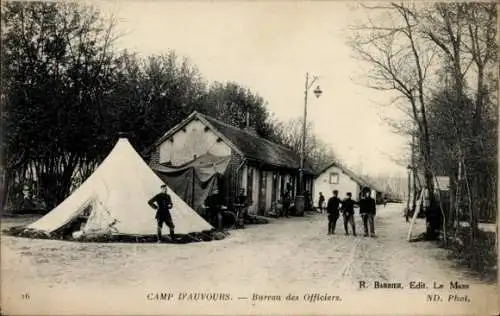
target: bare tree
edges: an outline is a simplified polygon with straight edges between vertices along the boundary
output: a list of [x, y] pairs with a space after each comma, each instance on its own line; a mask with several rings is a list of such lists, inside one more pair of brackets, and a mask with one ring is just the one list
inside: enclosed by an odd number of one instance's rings
[[[489, 104], [493, 104], [488, 100], [489, 91], [492, 87], [486, 84], [488, 77], [497, 78], [496, 69], [497, 49], [496, 36], [497, 18], [496, 3], [439, 3], [432, 6], [422, 12], [423, 20], [423, 35], [440, 50], [440, 55], [445, 71], [452, 75], [452, 85], [446, 89], [453, 92], [451, 96], [453, 102], [440, 101], [441, 104], [449, 104], [450, 110], [446, 111], [452, 121], [451, 131], [456, 139], [454, 147], [459, 161], [455, 165], [455, 178], [458, 174], [458, 166], [463, 165], [468, 198], [469, 219], [472, 228], [470, 237], [473, 241], [477, 235], [478, 227], [478, 211], [485, 208], [482, 201], [491, 199], [483, 196], [488, 187], [495, 186], [490, 183], [486, 185], [484, 181], [487, 171], [483, 170], [488, 163], [483, 163], [485, 150], [483, 138], [486, 115], [495, 116], [496, 106], [490, 109], [484, 107]], [[468, 90], [472, 90], [471, 98], [473, 94], [474, 102], [469, 102]], [[475, 84], [467, 84], [475, 80]], [[456, 179], [457, 186], [460, 179]], [[487, 73], [488, 69], [494, 70]]]
[[[427, 45], [420, 33], [420, 18], [415, 4], [409, 5], [392, 3], [387, 5], [377, 6], [364, 6], [371, 13], [381, 12], [382, 16], [368, 18], [369, 22], [365, 25], [355, 27], [355, 34], [350, 43], [358, 58], [372, 66], [368, 75], [368, 86], [379, 91], [395, 92], [405, 100], [415, 126], [419, 141], [419, 149], [423, 158], [423, 168], [431, 205], [436, 206], [435, 202], [431, 150], [427, 117], [427, 96], [429, 92], [430, 74], [436, 52], [434, 47]], [[440, 227], [439, 215], [436, 210], [432, 210], [427, 213], [427, 237], [431, 239], [437, 238], [437, 232]]]
[[[313, 126], [312, 122], [308, 122], [306, 128], [306, 146], [305, 150], [306, 156], [306, 160], [311, 162], [314, 168], [318, 170], [322, 169], [324, 166], [337, 160], [337, 158], [332, 147], [321, 140], [313, 132]], [[275, 125], [275, 133], [277, 138], [281, 143], [294, 150], [298, 155], [301, 151], [303, 134], [302, 127], [302, 118], [298, 117], [285, 122], [280, 122]]]

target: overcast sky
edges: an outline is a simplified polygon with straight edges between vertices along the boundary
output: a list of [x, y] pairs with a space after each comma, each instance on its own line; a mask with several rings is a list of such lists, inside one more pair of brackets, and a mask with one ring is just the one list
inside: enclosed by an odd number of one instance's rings
[[309, 99], [308, 118], [313, 121], [316, 134], [333, 147], [336, 153], [350, 166], [356, 169], [363, 167], [363, 171], [370, 174], [404, 173], [404, 169], [393, 162], [385, 155], [399, 156], [404, 155], [406, 139], [393, 134], [387, 124], [380, 119], [380, 115], [399, 115], [393, 107], [381, 106], [390, 102], [391, 97], [371, 90], [361, 85], [366, 68], [354, 59], [347, 43], [350, 25], [363, 16], [346, 2], [266, 1], [200, 1], [97, 1], [91, 2], [106, 14], [114, 13], [119, 20], [118, 31], [126, 34], [117, 43], [118, 48], [125, 48], [145, 55], [166, 52], [171, 49], [188, 58], [198, 67], [204, 78], [210, 81], [235, 81], [253, 90], [269, 102], [269, 109], [277, 118], [284, 120], [303, 115], [305, 74], [309, 72], [320, 77], [318, 82], [324, 94], [318, 99], [311, 93]]

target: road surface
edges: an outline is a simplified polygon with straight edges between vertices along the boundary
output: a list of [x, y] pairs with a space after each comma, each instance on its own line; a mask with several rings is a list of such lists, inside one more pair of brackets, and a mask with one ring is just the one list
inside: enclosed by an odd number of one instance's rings
[[[321, 312], [332, 313], [332, 306], [323, 304], [310, 305], [278, 305], [260, 300], [252, 301], [253, 295], [268, 301], [280, 294], [282, 300], [288, 293], [305, 300], [304, 293], [333, 293], [341, 297], [342, 302], [335, 305], [338, 311], [348, 307], [350, 312], [364, 313], [395, 311], [406, 314], [406, 308], [412, 304], [442, 313], [457, 314], [489, 308], [497, 287], [475, 279], [446, 259], [446, 252], [430, 243], [408, 243], [406, 239], [408, 227], [402, 216], [402, 204], [390, 204], [386, 207], [379, 206], [375, 222], [378, 238], [363, 238], [361, 218], [356, 214], [358, 237], [345, 236], [340, 218], [335, 235], [327, 235], [326, 214], [310, 214], [301, 218], [272, 219], [269, 224], [248, 226], [241, 230], [233, 230], [227, 240], [179, 245], [165, 244], [82, 243], [51, 240], [36, 240], [2, 236], [2, 301], [10, 298], [10, 307], [24, 293], [35, 292], [41, 298], [54, 300], [52, 293], [77, 294], [84, 298], [92, 293], [96, 300], [107, 297], [97, 293], [107, 293], [109, 303], [123, 294], [120, 304], [110, 303], [105, 311], [119, 311], [123, 304], [130, 304], [127, 310], [132, 312], [137, 304], [146, 304], [145, 296], [156, 293], [203, 292], [230, 293], [235, 310], [242, 313], [253, 312]], [[473, 297], [472, 302], [456, 303], [444, 302], [440, 305], [428, 302], [428, 295], [438, 293], [446, 302], [451, 294], [448, 284], [454, 280], [469, 285], [468, 295]], [[408, 289], [411, 281], [425, 283], [428, 288], [435, 282], [446, 287], [443, 291]], [[215, 303], [211, 302], [205, 307], [202, 303], [186, 306], [182, 310], [209, 312]], [[400, 282], [405, 289], [373, 289], [374, 282], [395, 284]], [[69, 298], [55, 304], [63, 312], [68, 312]], [[164, 312], [165, 305], [150, 304], [151, 312]], [[86, 304], [85, 309], [95, 307], [95, 311], [102, 311], [100, 304]], [[169, 311], [181, 312], [180, 305], [169, 305]], [[418, 221], [416, 231], [423, 231], [423, 221]], [[362, 281], [369, 285], [367, 289], [359, 288]], [[75, 298], [72, 308], [82, 303]], [[144, 312], [143, 308], [135, 312]]]

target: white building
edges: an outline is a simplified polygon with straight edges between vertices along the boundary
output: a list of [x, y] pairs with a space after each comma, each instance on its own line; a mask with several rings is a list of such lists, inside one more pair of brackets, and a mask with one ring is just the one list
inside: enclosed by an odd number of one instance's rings
[[322, 192], [325, 197], [325, 203], [333, 195], [332, 191], [337, 190], [340, 198], [345, 198], [347, 193], [350, 192], [355, 200], [359, 199], [361, 193], [364, 188], [371, 188], [373, 198], [379, 198], [382, 193], [362, 178], [358, 176], [351, 171], [337, 163], [332, 163], [321, 171], [318, 174], [314, 181], [314, 193], [313, 198], [316, 207], [318, 205], [319, 193]]

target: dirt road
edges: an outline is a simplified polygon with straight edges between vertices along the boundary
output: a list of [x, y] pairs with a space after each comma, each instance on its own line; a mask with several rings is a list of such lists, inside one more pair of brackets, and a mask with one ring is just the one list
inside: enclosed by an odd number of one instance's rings
[[[376, 219], [377, 238], [362, 238], [362, 223], [356, 213], [357, 237], [345, 235], [340, 218], [335, 235], [327, 235], [326, 214], [311, 214], [301, 218], [276, 219], [265, 225], [253, 225], [241, 230], [232, 230], [229, 238], [219, 241], [180, 245], [164, 244], [89, 244], [50, 240], [35, 240], [2, 236], [2, 302], [20, 302], [19, 295], [32, 292], [43, 293], [45, 300], [54, 298], [47, 293], [71, 293], [75, 291], [87, 297], [91, 291], [99, 300], [98, 292], [105, 291], [113, 301], [121, 290], [129, 297], [131, 292], [138, 294], [130, 299], [122, 299], [120, 305], [109, 304], [107, 311], [118, 311], [124, 304], [146, 304], [149, 299], [145, 299], [146, 293], [183, 292], [214, 292], [230, 293], [235, 310], [243, 313], [254, 312], [288, 313], [301, 311], [330, 313], [349, 307], [349, 312], [367, 313], [393, 311], [404, 314], [409, 304], [417, 304], [441, 313], [457, 314], [475, 311], [477, 307], [488, 308], [497, 286], [484, 284], [446, 260], [446, 252], [429, 243], [409, 243], [405, 240], [408, 227], [401, 214], [402, 206], [395, 204], [379, 207]], [[303, 302], [307, 293], [318, 293], [322, 295], [328, 292], [341, 296], [342, 303], [335, 304], [335, 310], [324, 304], [310, 305], [297, 303], [280, 306], [252, 299], [254, 294], [264, 297], [283, 296], [296, 293]], [[450, 292], [449, 283], [456, 280], [468, 285], [469, 302], [461, 303], [445, 302], [456, 292]], [[441, 305], [428, 302], [427, 294], [433, 294], [434, 281], [445, 286], [438, 294], [445, 300]], [[401, 283], [405, 290], [373, 288], [374, 283]], [[200, 303], [182, 307], [182, 311], [212, 311]], [[409, 289], [409, 282], [424, 282], [427, 290]], [[165, 312], [165, 305], [152, 304], [150, 312]], [[169, 311], [180, 311], [182, 304], [169, 305]], [[100, 303], [85, 306], [102, 312]], [[58, 307], [65, 312], [69, 311], [65, 304], [57, 303]], [[417, 232], [424, 229], [422, 220], [416, 227]], [[359, 288], [362, 281], [369, 285], [367, 289]], [[136, 305], [131, 305], [127, 311], [133, 312]]]

